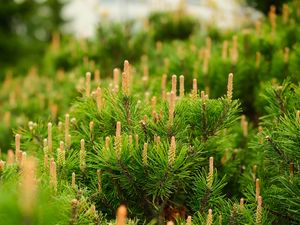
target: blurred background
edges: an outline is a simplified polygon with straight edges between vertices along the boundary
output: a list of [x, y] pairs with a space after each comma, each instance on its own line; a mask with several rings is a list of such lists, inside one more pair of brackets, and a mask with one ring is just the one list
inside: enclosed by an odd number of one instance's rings
[[[244, 113], [256, 123], [263, 110], [261, 106], [257, 83], [275, 78], [281, 81], [289, 74], [293, 82], [299, 80], [300, 72], [298, 59], [300, 52], [300, 27], [297, 25], [300, 17], [300, 1], [290, 0], [283, 10], [282, 5], [288, 1], [267, 0], [113, 0], [0, 0], [0, 120], [0, 150], [10, 149], [14, 130], [26, 126], [29, 122], [43, 120], [58, 122], [69, 109], [72, 102], [80, 95], [84, 81], [84, 73], [91, 71], [96, 83], [106, 82], [108, 86], [113, 76], [113, 68], [122, 68], [125, 59], [129, 60], [140, 77], [141, 83], [135, 87], [152, 92], [159, 91], [161, 74], [185, 74], [186, 91], [190, 90], [193, 77], [198, 79], [198, 90], [210, 90], [210, 96], [214, 98], [222, 96], [226, 88], [227, 75], [230, 71], [240, 75], [235, 80], [239, 85], [236, 89], [234, 98], [239, 98], [244, 108]], [[276, 7], [277, 23], [276, 37], [274, 36], [272, 19], [276, 13], [268, 14], [272, 4]], [[287, 15], [291, 14], [288, 20], [281, 19], [279, 15]], [[261, 61], [259, 68], [256, 61]], [[286, 53], [290, 54], [290, 60], [288, 58]]]
[[185, 7], [186, 11], [199, 21], [198, 29], [205, 32], [205, 26], [212, 25], [222, 29], [238, 29], [244, 24], [255, 20], [268, 12], [270, 5], [273, 4], [277, 6], [279, 11], [281, 6], [285, 1], [273, 0], [225, 0], [221, 1], [213, 0], [188, 0], [184, 1], [180, 0], [0, 0], [0, 74], [1, 80], [8, 71], [16, 73], [23, 73], [29, 69], [32, 65], [39, 65], [54, 33], [72, 36], [79, 38], [97, 39], [97, 31], [104, 23], [113, 22], [125, 23], [126, 21], [133, 20], [138, 21], [134, 29], [139, 29], [153, 12], [161, 11], [160, 12], [173, 10], [179, 7]]

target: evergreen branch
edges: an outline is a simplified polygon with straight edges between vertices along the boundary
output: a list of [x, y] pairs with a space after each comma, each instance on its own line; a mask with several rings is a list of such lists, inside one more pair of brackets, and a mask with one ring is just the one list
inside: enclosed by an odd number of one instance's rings
[[200, 208], [199, 210], [201, 214], [204, 214], [206, 211], [206, 207], [208, 202], [211, 195], [211, 189], [207, 188], [204, 195], [200, 201]]

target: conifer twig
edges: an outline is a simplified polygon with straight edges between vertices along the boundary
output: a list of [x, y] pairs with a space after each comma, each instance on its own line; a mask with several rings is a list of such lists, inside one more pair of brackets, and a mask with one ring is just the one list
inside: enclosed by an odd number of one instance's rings
[[51, 159], [50, 164], [50, 187], [55, 191], [53, 192], [57, 192], [57, 177], [56, 168], [56, 164], [54, 160], [55, 159]]
[[60, 166], [64, 166], [65, 164], [65, 153], [64, 146], [64, 142], [61, 141], [60, 144], [60, 146], [57, 150], [57, 164]]
[[232, 100], [233, 90], [233, 75], [231, 72], [228, 76], [227, 92], [227, 97], [230, 102]]
[[94, 122], [92, 121], [91, 120], [89, 124], [90, 136], [91, 140], [95, 139], [94, 138]]
[[176, 75], [172, 75], [172, 87], [171, 91], [175, 94], [175, 98], [177, 94], [177, 76]]
[[80, 202], [76, 199], [73, 199], [71, 202], [71, 214], [70, 223], [71, 225], [75, 225], [76, 224], [77, 216], [77, 211], [79, 210], [77, 210], [79, 203]]
[[102, 107], [102, 91], [100, 87], [97, 87], [96, 92], [96, 102], [98, 111], [100, 111]]
[[76, 176], [75, 172], [72, 172], [72, 177], [71, 186], [74, 190], [76, 186]]
[[105, 139], [105, 150], [107, 151], [109, 149], [110, 143], [110, 138], [108, 135]]
[[148, 144], [146, 143], [144, 143], [143, 152], [142, 153], [142, 157], [143, 165], [146, 166], [148, 165]]
[[261, 225], [262, 223], [262, 197], [260, 196], [258, 196], [257, 201], [256, 217], [256, 223], [254, 224], [258, 225]]
[[98, 191], [100, 194], [102, 191], [102, 171], [98, 169], [97, 172], [97, 177]]
[[47, 137], [48, 145], [48, 150], [50, 154], [52, 151], [52, 123], [48, 123], [48, 139]]
[[198, 88], [197, 87], [197, 79], [193, 79], [193, 83], [192, 94], [192, 99], [196, 99], [197, 97]]
[[190, 216], [188, 216], [186, 221], [186, 225], [192, 225], [192, 217]]
[[13, 165], [15, 160], [15, 156], [13, 150], [9, 149], [7, 153], [7, 160], [6, 158], [7, 165]]
[[22, 171], [20, 185], [20, 203], [21, 209], [25, 218], [29, 219], [32, 216], [33, 212], [36, 202], [37, 187], [36, 174], [36, 170], [37, 164], [36, 159], [32, 157], [28, 157], [28, 159], [24, 161], [23, 162], [21, 166]]
[[125, 96], [128, 96], [129, 94], [129, 88], [130, 72], [130, 65], [128, 61], [126, 59], [124, 62], [124, 72], [122, 74], [122, 91]]
[[213, 223], [213, 218], [212, 209], [209, 209], [208, 212], [206, 225], [212, 225]]
[[176, 96], [174, 92], [172, 90], [170, 94], [170, 98], [169, 113], [169, 124], [172, 125], [173, 123], [174, 118], [175, 104], [175, 100]]
[[179, 80], [179, 93], [180, 91], [179, 96], [182, 98], [184, 95], [184, 76], [182, 75], [180, 75]]
[[210, 157], [209, 160], [209, 171], [207, 179], [207, 185], [208, 189], [211, 189], [212, 188], [213, 180], [213, 172], [214, 168], [213, 163], [213, 157]]
[[85, 87], [86, 93], [86, 97], [89, 97], [90, 95], [91, 83], [90, 85], [91, 81], [91, 73], [89, 72], [87, 72], [86, 75]]
[[292, 160], [289, 165], [289, 166], [290, 177], [291, 181], [294, 175], [294, 163]]
[[260, 195], [260, 180], [257, 178], [255, 182], [256, 186], [256, 200], [258, 200], [258, 198]]
[[83, 139], [81, 139], [80, 143], [81, 147], [80, 152], [80, 169], [82, 172], [85, 171], [86, 165], [85, 156], [86, 158], [85, 144], [85, 140]]
[[168, 164], [169, 166], [173, 166], [175, 159], [176, 150], [176, 146], [175, 137], [173, 136], [172, 135], [171, 142], [169, 150], [168, 159]]
[[2, 160], [0, 160], [0, 172], [4, 170], [5, 164], [6, 163]]
[[248, 122], [245, 115], [242, 115], [241, 118], [241, 124], [242, 132], [244, 137], [247, 138], [248, 134]]
[[15, 152], [16, 162], [19, 163], [21, 159], [21, 156], [22, 152], [20, 148], [20, 141], [21, 137], [20, 134], [16, 134], [15, 137]]
[[244, 198], [240, 198], [240, 209], [242, 210], [244, 207]]
[[117, 158], [120, 159], [121, 157], [121, 147], [122, 149], [121, 142], [121, 123], [119, 120], [116, 125], [116, 129], [115, 144], [115, 149]]
[[117, 68], [116, 67], [113, 71], [113, 88], [115, 92], [117, 92], [119, 88], [119, 82], [120, 70]]

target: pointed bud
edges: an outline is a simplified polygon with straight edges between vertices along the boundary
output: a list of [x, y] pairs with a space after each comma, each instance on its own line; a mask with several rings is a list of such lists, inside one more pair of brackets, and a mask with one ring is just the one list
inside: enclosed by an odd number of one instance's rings
[[86, 155], [85, 146], [85, 140], [83, 139], [81, 139], [80, 143], [81, 147], [80, 152], [80, 169], [82, 172], [85, 171], [86, 167], [86, 163], [85, 159]]
[[254, 224], [258, 225], [261, 225], [262, 223], [262, 197], [260, 196], [258, 196], [257, 201], [256, 217], [256, 223]]
[[89, 72], [87, 72], [86, 75], [85, 87], [86, 93], [86, 97], [89, 97], [90, 95], [90, 87], [91, 89], [90, 85], [91, 87], [90, 81], [91, 83], [91, 73]]
[[176, 75], [172, 75], [172, 90], [171, 88], [172, 91], [175, 95], [176, 97], [177, 89], [177, 76]]
[[60, 148], [57, 149], [57, 162], [59, 166], [64, 166], [65, 164], [65, 157], [64, 142], [62, 141], [60, 141]]
[[245, 115], [242, 115], [241, 118], [241, 125], [243, 136], [246, 137], [248, 136], [248, 123]]
[[102, 107], [102, 92], [100, 87], [97, 87], [96, 92], [96, 102], [98, 111], [100, 111]]
[[143, 147], [142, 157], [143, 165], [146, 166], [148, 165], [148, 144], [146, 143], [144, 143], [144, 149]]
[[74, 171], [72, 174], [72, 178], [71, 185], [74, 190], [76, 187], [76, 175]]
[[102, 174], [101, 170], [98, 169], [97, 172], [97, 178], [98, 188], [98, 192], [101, 193], [102, 191]]
[[36, 175], [36, 170], [37, 164], [36, 159], [32, 158], [34, 157], [29, 157], [27, 160], [23, 161], [22, 165], [21, 166], [22, 171], [20, 181], [20, 203], [21, 209], [24, 215], [31, 217], [36, 203], [37, 186]]
[[209, 171], [207, 179], [207, 186], [210, 190], [212, 188], [213, 180], [213, 173], [214, 169], [213, 162], [213, 157], [210, 157], [209, 160]]
[[179, 86], [180, 90], [179, 91], [180, 93], [180, 97], [183, 97], [184, 95], [184, 76], [182, 75], [180, 75], [179, 80], [180, 83], [179, 84], [180, 88]]
[[6, 158], [7, 165], [13, 165], [14, 163], [15, 156], [13, 150], [9, 149], [11, 150], [8, 150], [7, 155], [7, 160]]
[[110, 145], [110, 138], [108, 135], [105, 139], [105, 149], [108, 150]]
[[175, 162], [176, 150], [176, 145], [175, 138], [176, 137], [172, 136], [171, 141], [170, 148], [169, 146], [168, 160], [168, 164], [169, 166], [173, 166], [174, 162]]
[[116, 125], [116, 129], [115, 144], [115, 149], [117, 158], [120, 159], [121, 155], [121, 140], [122, 142], [121, 137], [121, 123], [119, 120]]
[[260, 195], [260, 181], [257, 177], [255, 184], [256, 184], [256, 198], [257, 200]]
[[157, 101], [155, 96], [153, 96], [151, 100], [152, 113], [152, 115], [155, 110], [156, 112], [156, 105]]
[[192, 225], [192, 217], [190, 216], [188, 216], [186, 221], [186, 225]]
[[137, 133], [135, 136], [135, 143], [137, 149], [139, 146], [139, 137]]
[[207, 220], [206, 225], [212, 225], [213, 223], [213, 218], [212, 209], [209, 209], [208, 212]]
[[55, 159], [51, 159], [50, 166], [50, 186], [56, 193], [57, 189], [57, 177], [56, 168], [56, 164], [54, 160]]
[[117, 211], [116, 222], [117, 225], [126, 225], [127, 213], [127, 209], [124, 205], [122, 205], [120, 206], [119, 207]]
[[21, 153], [20, 145], [20, 141], [21, 137], [20, 134], [16, 134], [15, 137], [15, 150], [16, 162], [20, 162], [22, 151]]
[[94, 122], [92, 121], [90, 121], [89, 126], [90, 132], [90, 136], [93, 137], [94, 127]]
[[244, 198], [240, 198], [240, 206], [241, 208], [244, 207]]
[[170, 98], [169, 113], [169, 122], [171, 126], [173, 123], [174, 118], [175, 106], [175, 99], [176, 97], [174, 92], [172, 91], [171, 90]]
[[195, 99], [197, 98], [197, 94], [198, 90], [197, 85], [197, 79], [193, 79], [193, 85], [192, 94], [192, 98]]
[[232, 100], [233, 90], [233, 75], [231, 72], [228, 76], [227, 92], [227, 97], [230, 102]]

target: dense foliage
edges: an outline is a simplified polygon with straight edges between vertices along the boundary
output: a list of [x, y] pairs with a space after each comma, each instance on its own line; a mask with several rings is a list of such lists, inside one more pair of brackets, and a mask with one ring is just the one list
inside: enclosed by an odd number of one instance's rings
[[[180, 11], [175, 14], [155, 14], [139, 31], [131, 22], [123, 26], [102, 24], [95, 40], [76, 40], [71, 37], [54, 35], [43, 60], [43, 67], [33, 68], [24, 77], [16, 77], [8, 72], [0, 89], [1, 146], [0, 179], [0, 217], [7, 224], [186, 224], [300, 224], [300, 218], [300, 163], [299, 153], [300, 110], [299, 26], [298, 5], [296, 1], [284, 6], [285, 10], [280, 17], [272, 7], [268, 17], [251, 27], [235, 33], [227, 32], [208, 37], [195, 29], [189, 30], [183, 37], [175, 35], [182, 26], [191, 28], [190, 18]], [[181, 22], [174, 25], [174, 17]], [[167, 23], [159, 23], [161, 18]]]

